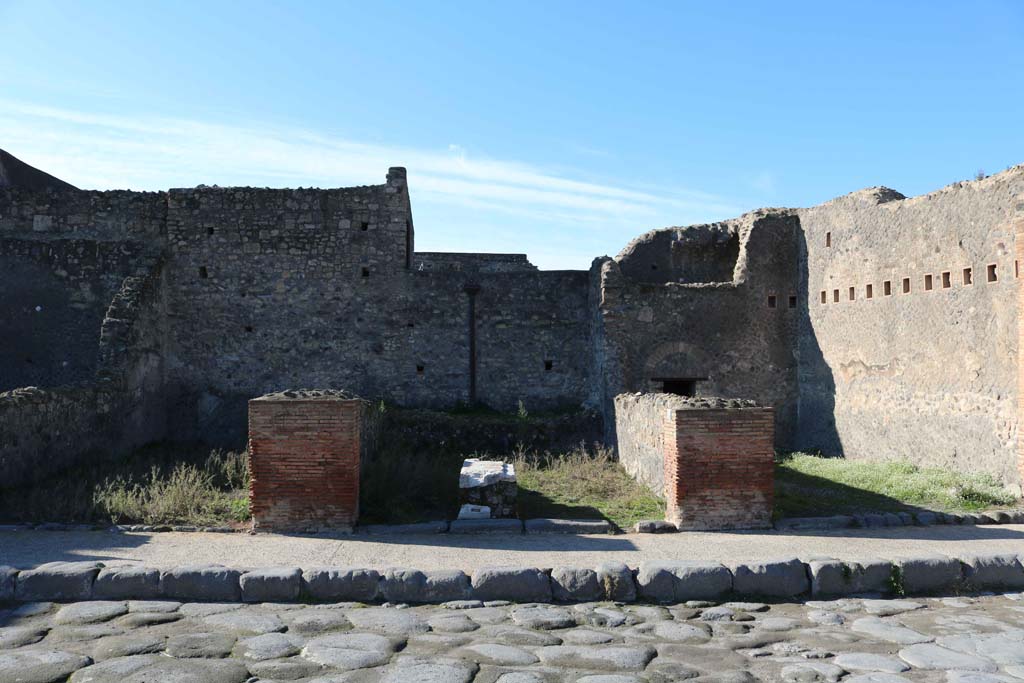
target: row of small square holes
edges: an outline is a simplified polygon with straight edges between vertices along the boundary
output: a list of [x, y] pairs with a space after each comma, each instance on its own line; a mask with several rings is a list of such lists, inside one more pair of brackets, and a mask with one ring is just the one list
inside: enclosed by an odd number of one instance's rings
[[[998, 281], [998, 273], [997, 264], [989, 264], [986, 268], [986, 278], [988, 283], [994, 283]], [[970, 266], [962, 270], [962, 285], [968, 286], [973, 284], [973, 270]], [[951, 272], [945, 271], [940, 274], [941, 287], [946, 290], [952, 287]], [[927, 273], [924, 277], [924, 285], [925, 291], [932, 291], [934, 287], [934, 276]], [[910, 294], [912, 290], [910, 277], [904, 277], [902, 281], [902, 294]], [[886, 279], [883, 283], [883, 296], [892, 296], [892, 282]], [[874, 295], [873, 284], [866, 284], [865, 289], [865, 298], [872, 299]], [[848, 300], [852, 301], [856, 299], [856, 287], [848, 287]], [[827, 304], [827, 290], [821, 290], [820, 295], [820, 304]], [[838, 303], [840, 299], [840, 289], [833, 289], [833, 303]], [[1019, 261], [1014, 262], [1015, 277], [1019, 277]]]

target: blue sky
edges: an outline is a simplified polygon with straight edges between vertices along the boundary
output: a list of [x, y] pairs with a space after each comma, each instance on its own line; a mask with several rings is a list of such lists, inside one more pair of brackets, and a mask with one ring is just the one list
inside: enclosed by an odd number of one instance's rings
[[586, 268], [594, 256], [615, 254], [634, 236], [649, 229], [729, 218], [759, 206], [808, 206], [868, 185], [888, 185], [910, 196], [1024, 161], [1024, 2], [605, 2], [191, 2], [67, 2], [0, 0], [0, 148], [84, 188], [162, 189], [200, 184], [325, 187], [382, 183], [388, 165], [408, 166], [419, 250], [526, 252], [543, 268]]

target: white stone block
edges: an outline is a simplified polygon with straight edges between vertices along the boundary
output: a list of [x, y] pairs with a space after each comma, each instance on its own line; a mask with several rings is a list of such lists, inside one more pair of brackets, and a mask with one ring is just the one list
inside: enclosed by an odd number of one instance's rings
[[489, 519], [491, 516], [491, 508], [488, 506], [465, 504], [461, 506], [458, 516], [458, 519]]
[[516, 482], [515, 470], [513, 465], [498, 461], [490, 461], [475, 459], [465, 459], [460, 474], [460, 488], [473, 488], [492, 485], [502, 481]]

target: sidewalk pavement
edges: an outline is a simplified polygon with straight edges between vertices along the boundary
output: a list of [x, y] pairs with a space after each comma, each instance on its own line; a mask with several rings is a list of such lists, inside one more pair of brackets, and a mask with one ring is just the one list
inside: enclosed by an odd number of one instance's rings
[[216, 563], [240, 568], [279, 566], [350, 566], [367, 568], [406, 567], [422, 569], [458, 569], [469, 572], [482, 566], [499, 565], [550, 567], [562, 565], [596, 567], [600, 562], [621, 561], [634, 568], [642, 561], [667, 559], [717, 561], [723, 564], [795, 556], [805, 561], [820, 557], [853, 560], [871, 557], [893, 558], [913, 554], [937, 553], [961, 556], [977, 553], [1024, 553], [1024, 525], [960, 526], [934, 526], [816, 531], [685, 532], [672, 534], [580, 535], [542, 534], [493, 535], [315, 536], [258, 534], [178, 533], [115, 533], [108, 531], [0, 531], [0, 564], [23, 569], [54, 561], [95, 560], [110, 562], [128, 561], [158, 568], [200, 563]]

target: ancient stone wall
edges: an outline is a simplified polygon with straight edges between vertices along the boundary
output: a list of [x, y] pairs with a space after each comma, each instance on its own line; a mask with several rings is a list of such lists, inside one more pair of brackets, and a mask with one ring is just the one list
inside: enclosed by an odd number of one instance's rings
[[0, 488], [36, 481], [67, 468], [97, 459], [120, 457], [133, 448], [164, 436], [166, 416], [163, 394], [161, 343], [165, 335], [159, 303], [161, 296], [159, 263], [147, 275], [126, 277], [103, 319], [97, 352], [99, 359], [96, 373], [86, 381], [43, 389], [31, 387], [0, 393]]
[[430, 252], [419, 252], [414, 255], [414, 266], [417, 271], [448, 271], [471, 272], [510, 272], [537, 271], [536, 266], [529, 262], [526, 254], [472, 253]]
[[94, 192], [32, 192], [7, 188], [0, 191], [0, 289], [4, 296], [0, 300], [0, 391], [25, 386], [51, 387], [89, 380], [96, 371], [100, 328], [107, 307], [127, 276], [146, 272], [161, 247], [162, 210], [158, 193]]
[[[623, 392], [675, 390], [753, 399], [774, 409], [777, 447], [815, 449], [858, 457], [908, 457], [924, 463], [991, 472], [1009, 485], [1018, 481], [1013, 455], [1018, 441], [1017, 274], [1012, 223], [1024, 214], [1024, 167], [988, 179], [955, 185], [911, 200], [885, 189], [858, 192], [808, 210], [760, 210], [723, 223], [653, 231], [636, 239], [614, 259], [598, 258], [589, 271], [539, 271], [520, 254], [415, 254], [413, 223], [404, 169], [392, 168], [383, 185], [329, 190], [200, 187], [159, 193], [0, 190], [0, 334], [0, 390], [22, 386], [79, 387], [51, 400], [65, 413], [74, 405], [114, 405], [81, 383], [122, 381], [135, 402], [123, 407], [122, 430], [138, 437], [165, 431], [180, 438], [242, 443], [247, 399], [289, 386], [345, 386], [360, 395], [408, 406], [446, 408], [475, 401], [509, 412], [523, 404], [529, 412], [586, 405], [601, 410], [610, 444], [615, 438], [613, 398]], [[151, 282], [144, 297], [133, 297], [134, 283]]]
[[909, 200], [885, 188], [861, 191], [799, 212], [803, 240], [799, 264], [807, 295], [798, 348], [800, 361], [799, 447], [863, 458], [907, 458], [919, 464], [991, 473], [1009, 485], [1018, 482], [1014, 456], [1019, 431], [1016, 410], [1018, 353], [1017, 320], [1018, 262], [1014, 256], [1014, 220], [1024, 209], [1024, 168], [1019, 167], [984, 180], [957, 184]]
[[633, 478], [650, 489], [656, 495], [665, 498], [665, 446], [666, 422], [673, 408], [686, 400], [682, 397], [660, 393], [626, 393], [614, 397], [615, 430], [617, 437], [617, 447], [619, 462]]
[[[614, 260], [602, 263], [600, 348], [597, 353], [607, 379], [603, 401], [608, 426], [615, 423], [610, 411], [613, 397], [622, 392], [662, 391], [662, 378], [696, 379], [696, 394], [751, 399], [775, 408], [778, 440], [783, 448], [795, 441], [797, 386], [796, 331], [805, 302], [799, 294], [800, 284], [794, 258], [800, 235], [797, 217], [789, 211], [762, 211], [706, 230], [721, 235], [704, 241], [713, 254], [705, 260], [694, 255], [695, 246], [686, 240], [686, 259], [677, 259], [675, 267], [660, 267], [659, 254], [671, 251], [676, 229], [644, 235]], [[694, 283], [684, 264], [698, 262], [697, 272], [709, 276], [707, 262], [721, 259], [734, 239], [737, 245], [729, 281]], [[664, 273], [663, 282], [651, 282], [650, 272]], [[645, 273], [640, 280], [628, 273]]]

